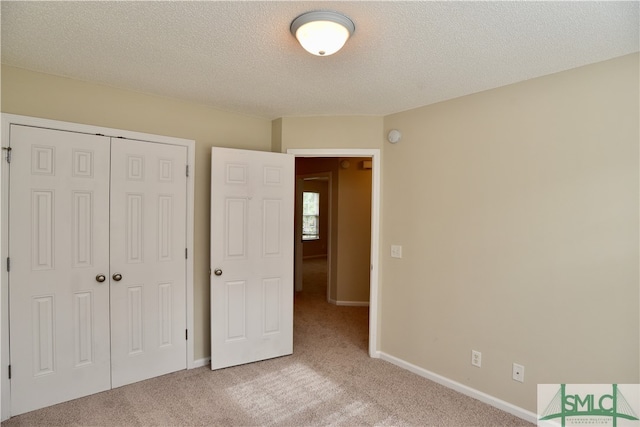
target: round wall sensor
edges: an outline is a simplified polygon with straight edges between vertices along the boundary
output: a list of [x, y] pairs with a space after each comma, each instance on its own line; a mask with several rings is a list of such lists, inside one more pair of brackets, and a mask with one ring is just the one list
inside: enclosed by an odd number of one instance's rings
[[388, 141], [393, 144], [394, 144], [400, 141], [402, 135], [401, 132], [395, 129], [392, 129], [388, 134]]

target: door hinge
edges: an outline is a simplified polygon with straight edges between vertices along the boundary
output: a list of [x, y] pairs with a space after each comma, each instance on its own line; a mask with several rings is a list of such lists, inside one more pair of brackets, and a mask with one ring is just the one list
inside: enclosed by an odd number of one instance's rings
[[185, 259], [188, 259], [188, 248], [185, 248]]
[[6, 151], [6, 161], [9, 163], [11, 163], [11, 154], [12, 148], [10, 147], [2, 147], [2, 149]]
[[189, 165], [186, 165], [186, 176], [189, 177]]
[[188, 331], [189, 330], [185, 329], [185, 340], [188, 340]]
[[7, 257], [6, 264], [7, 272], [10, 272], [10, 259], [11, 258]]
[[10, 380], [12, 376], [11, 365], [8, 365], [8, 377]]

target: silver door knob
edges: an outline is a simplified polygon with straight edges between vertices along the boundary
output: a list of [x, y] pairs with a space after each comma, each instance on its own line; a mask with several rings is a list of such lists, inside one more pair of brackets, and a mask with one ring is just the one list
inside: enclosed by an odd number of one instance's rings
[[104, 282], [106, 280], [106, 276], [101, 274], [100, 274], [96, 276], [96, 281], [100, 283]]
[[221, 276], [222, 274], [222, 270], [218, 268], [219, 269], [215, 269], [214, 272], [214, 274], [217, 276]]
[[114, 281], [120, 281], [122, 279], [122, 275], [119, 273], [114, 273], [112, 277]]

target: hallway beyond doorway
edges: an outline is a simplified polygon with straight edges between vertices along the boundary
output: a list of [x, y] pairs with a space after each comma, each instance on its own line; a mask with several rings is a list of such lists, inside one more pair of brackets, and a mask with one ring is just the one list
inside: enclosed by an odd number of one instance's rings
[[302, 341], [309, 339], [308, 332], [313, 331], [312, 336], [335, 337], [335, 342], [347, 343], [366, 353], [368, 348], [369, 335], [368, 331], [369, 317], [369, 307], [337, 306], [328, 302], [326, 297], [327, 275], [327, 259], [322, 257], [304, 259], [303, 264], [303, 290], [295, 293], [294, 310], [294, 347]]
[[303, 259], [303, 288], [302, 292], [305, 294], [320, 294], [326, 297], [327, 293], [326, 291], [327, 285], [327, 257], [314, 257], [312, 258]]

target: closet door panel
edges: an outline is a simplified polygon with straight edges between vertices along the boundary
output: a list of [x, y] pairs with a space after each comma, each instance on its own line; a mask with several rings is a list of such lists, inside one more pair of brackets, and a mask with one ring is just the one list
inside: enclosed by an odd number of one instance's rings
[[186, 315], [185, 310], [186, 288], [186, 179], [187, 147], [120, 139], [112, 139], [111, 208], [111, 252], [112, 368], [113, 388], [186, 368]]
[[109, 273], [109, 137], [15, 125], [10, 126], [12, 156], [10, 167], [9, 236], [11, 267], [9, 278], [10, 302], [11, 368], [11, 412], [15, 415], [111, 388], [109, 329], [109, 282], [99, 282], [95, 278]]

